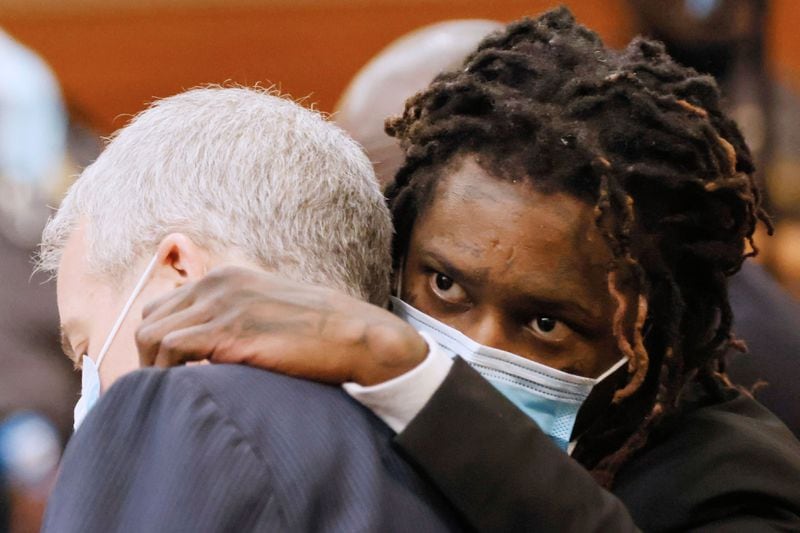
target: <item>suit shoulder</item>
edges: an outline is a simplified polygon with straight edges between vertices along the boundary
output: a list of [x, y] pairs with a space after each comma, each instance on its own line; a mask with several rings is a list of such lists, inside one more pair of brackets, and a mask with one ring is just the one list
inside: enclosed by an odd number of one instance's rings
[[242, 365], [213, 364], [169, 369], [167, 380], [175, 383], [174, 392], [194, 395], [205, 394], [212, 400], [223, 414], [258, 440], [273, 439], [280, 434], [287, 438], [298, 433], [311, 432], [335, 440], [343, 438], [341, 430], [343, 424], [369, 432], [383, 425], [375, 416], [353, 400], [339, 387], [287, 376]]
[[[219, 408], [219, 401], [206, 384], [212, 381], [205, 374], [210, 372], [200, 372], [201, 366], [166, 369], [146, 368], [129, 373], [117, 380], [101, 398], [97, 405], [89, 414], [85, 423], [87, 430], [79, 432], [75, 435], [89, 432], [92, 427], [99, 424], [106, 427], [114, 421], [119, 421], [129, 427], [137, 427], [144, 431], [153, 431], [169, 427], [175, 427], [176, 421], [187, 421], [211, 418], [217, 419], [225, 417], [225, 410]], [[225, 375], [225, 373], [217, 371], [209, 373], [217, 375]]]
[[658, 457], [658, 462], [672, 468], [677, 468], [676, 473], [686, 470], [696, 479], [705, 475], [716, 478], [725, 484], [738, 479], [744, 483], [766, 477], [779, 478], [783, 475], [798, 479], [800, 475], [800, 444], [787, 427], [774, 415], [750, 397], [735, 390], [727, 390], [722, 401], [709, 402], [687, 409], [663, 427], [653, 432], [646, 450], [632, 464], [655, 461], [649, 457]]
[[[755, 516], [789, 516], [797, 523], [800, 515], [800, 444], [788, 429], [773, 415], [754, 400], [735, 390], [728, 390], [723, 401], [710, 402], [686, 410], [664, 427], [654, 432], [647, 447], [620, 470], [614, 492], [633, 509], [652, 509], [660, 507], [656, 502], [665, 494], [671, 495], [670, 506], [662, 507], [663, 511], [635, 518], [658, 529], [654, 524], [696, 523], [700, 515], [723, 517], [743, 513]], [[748, 510], [742, 507], [742, 501], [750, 501], [756, 508]], [[741, 495], [749, 495], [747, 500], [741, 500]]]
[[267, 447], [257, 441], [215, 401], [211, 394], [192, 377], [193, 373], [154, 369], [144, 369], [129, 374], [117, 381], [101, 399], [71, 440], [64, 455], [61, 472], [48, 508], [48, 522], [52, 531], [155, 531], [250, 531], [257, 520], [279, 520], [282, 496], [274, 491]]
[[290, 377], [275, 373], [242, 365], [222, 364], [204, 364], [163, 369], [149, 368], [136, 370], [120, 378], [102, 398], [104, 403], [127, 403], [134, 398], [157, 403], [174, 401], [176, 397], [184, 398], [211, 395], [216, 402], [222, 404], [239, 404], [262, 400], [278, 401], [282, 403], [295, 397], [316, 397], [339, 400], [343, 399], [343, 395], [338, 387]]
[[256, 450], [285, 450], [292, 443], [318, 441], [328, 444], [316, 453], [321, 457], [327, 456], [334, 443], [347, 444], [356, 434], [373, 439], [389, 438], [391, 431], [371, 413], [355, 402], [339, 387], [303, 380], [240, 365], [211, 364], [162, 369], [144, 369], [132, 373], [117, 382], [90, 414], [85, 424], [91, 426], [91, 417], [101, 419], [105, 425], [109, 419], [124, 420], [126, 424], [138, 425], [144, 430], [155, 425], [165, 432], [183, 431], [196, 426], [215, 427], [232, 426]]
[[787, 427], [771, 412], [751, 397], [735, 389], [725, 391], [725, 400], [708, 404], [688, 412], [680, 423], [681, 429], [677, 433], [685, 438], [706, 442], [706, 448], [716, 449], [721, 453], [746, 456], [756, 455], [777, 460], [783, 460], [800, 471], [800, 443]]
[[[338, 387], [292, 377], [242, 365], [228, 364], [210, 364], [179, 367], [167, 370], [167, 381], [175, 384], [175, 388], [183, 391], [190, 388], [195, 394], [202, 392], [209, 394], [220, 404], [241, 406], [262, 402], [281, 405], [294, 403], [304, 398], [307, 402], [306, 408], [324, 408], [326, 403], [331, 402], [335, 405], [345, 401], [346, 396]], [[310, 399], [325, 400], [311, 402]]]

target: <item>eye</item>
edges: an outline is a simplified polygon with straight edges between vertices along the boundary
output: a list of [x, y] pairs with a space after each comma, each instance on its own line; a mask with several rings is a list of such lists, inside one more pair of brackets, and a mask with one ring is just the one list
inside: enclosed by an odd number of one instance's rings
[[430, 275], [429, 281], [431, 288], [437, 297], [449, 303], [456, 304], [464, 304], [470, 302], [465, 290], [451, 278], [440, 272], [435, 272]]
[[546, 341], [553, 342], [561, 342], [571, 334], [571, 329], [563, 322], [551, 316], [542, 315], [536, 317], [530, 322], [528, 327], [534, 335]]

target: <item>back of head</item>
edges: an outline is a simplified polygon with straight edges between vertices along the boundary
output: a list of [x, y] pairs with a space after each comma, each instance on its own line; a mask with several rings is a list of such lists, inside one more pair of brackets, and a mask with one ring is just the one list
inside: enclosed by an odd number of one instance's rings
[[63, 245], [81, 219], [87, 220], [91, 262], [96, 273], [112, 278], [126, 275], [134, 260], [152, 252], [163, 237], [174, 232], [184, 233], [197, 243], [217, 253], [231, 254], [296, 280], [329, 286], [379, 304], [384, 302], [388, 292], [390, 221], [369, 161], [355, 142], [318, 114], [266, 90], [242, 88], [200, 88], [158, 101], [115, 135], [99, 158], [83, 172], [44, 231], [40, 266], [51, 271], [57, 270]]
[[407, 160], [387, 190], [396, 225], [395, 260], [402, 258], [415, 220], [423, 210], [448, 163], [463, 154], [473, 155], [489, 174], [500, 179], [527, 180], [542, 192], [565, 191], [595, 207], [596, 223], [615, 258], [608, 266], [609, 287], [620, 281], [638, 298], [631, 301], [633, 332], [625, 332], [620, 311], [615, 319], [619, 348], [630, 359], [628, 382], [615, 394], [615, 404], [581, 440], [574, 454], [607, 485], [621, 463], [644, 444], [649, 429], [676, 408], [684, 386], [696, 378], [715, 393], [725, 351], [733, 342], [726, 278], [740, 268], [758, 219], [765, 220], [754, 180], [752, 158], [735, 124], [721, 111], [719, 90], [712, 78], [674, 63], [660, 44], [637, 38], [620, 53], [606, 48], [597, 35], [577, 23], [564, 7], [534, 20], [521, 20], [485, 40], [459, 69], [441, 75], [425, 90], [408, 101], [404, 115], [390, 122], [388, 130], [400, 140]]
[[502, 29], [502, 23], [488, 20], [467, 19], [441, 22], [418, 29], [396, 40], [380, 52], [356, 74], [337, 105], [336, 122], [363, 146], [374, 164], [379, 181], [384, 184], [391, 180], [403, 161], [403, 155], [396, 142], [383, 131], [385, 118], [402, 112], [405, 100], [424, 88], [441, 72], [457, 66], [489, 33]]

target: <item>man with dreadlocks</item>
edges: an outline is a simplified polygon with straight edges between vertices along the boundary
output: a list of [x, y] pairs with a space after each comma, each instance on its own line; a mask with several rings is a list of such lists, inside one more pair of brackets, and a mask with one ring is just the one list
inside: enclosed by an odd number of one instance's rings
[[292, 284], [269, 275], [229, 269], [149, 305], [138, 338], [142, 361], [162, 365], [207, 358], [214, 362], [241, 362], [293, 375], [341, 384], [399, 433], [395, 443], [434, 481], [476, 529], [487, 531], [586, 531], [779, 530], [800, 529], [800, 446], [783, 424], [725, 378], [724, 352], [735, 345], [726, 281], [756, 249], [751, 239], [757, 222], [769, 223], [761, 209], [751, 156], [735, 124], [720, 109], [720, 95], [712, 79], [673, 63], [659, 44], [637, 38], [622, 52], [610, 51], [563, 7], [534, 20], [523, 20], [486, 39], [459, 69], [442, 74], [426, 89], [408, 101], [403, 115], [388, 122], [387, 131], [400, 140], [407, 160], [386, 192], [397, 228], [393, 252], [398, 287], [391, 314], [324, 290]]

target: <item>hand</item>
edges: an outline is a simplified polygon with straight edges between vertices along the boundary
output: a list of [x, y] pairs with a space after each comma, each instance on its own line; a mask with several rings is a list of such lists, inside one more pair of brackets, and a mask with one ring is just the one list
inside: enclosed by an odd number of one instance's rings
[[386, 310], [330, 289], [289, 281], [271, 273], [236, 267], [225, 267], [211, 272], [204, 278], [181, 287], [146, 306], [143, 312], [143, 321], [136, 333], [141, 365], [167, 367], [207, 359], [215, 363], [240, 363], [294, 376], [332, 383], [354, 381], [363, 385], [376, 384], [400, 375], [417, 366], [427, 355], [427, 345], [412, 327]]

